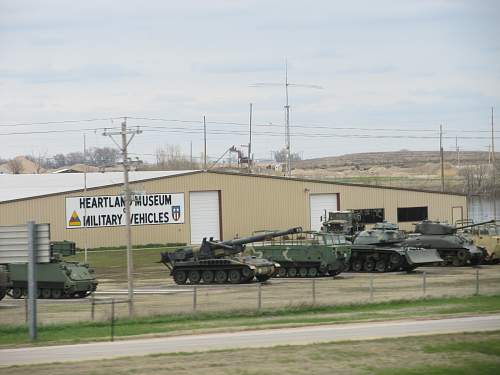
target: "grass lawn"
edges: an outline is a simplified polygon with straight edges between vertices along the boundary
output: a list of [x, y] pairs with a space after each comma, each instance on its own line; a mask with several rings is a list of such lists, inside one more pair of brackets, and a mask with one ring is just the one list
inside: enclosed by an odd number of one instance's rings
[[299, 346], [280, 346], [271, 348], [243, 349], [193, 353], [164, 354], [141, 357], [131, 357], [96, 361], [8, 367], [3, 370], [12, 375], [30, 375], [35, 372], [39, 375], [65, 375], [70, 368], [73, 375], [88, 374], [141, 374], [146, 375], [169, 374], [190, 375], [195, 373], [218, 374], [261, 375], [281, 373], [286, 374], [306, 375], [315, 374], [375, 374], [404, 375], [429, 374], [433, 375], [464, 374], [497, 374], [500, 367], [500, 331], [495, 332], [439, 335], [365, 341], [330, 343]]
[[[164, 315], [133, 319], [117, 319], [115, 327], [115, 337], [127, 337], [137, 335], [168, 335], [223, 331], [235, 331], [239, 330], [324, 324], [377, 320], [385, 320], [422, 317], [445, 317], [472, 314], [500, 312], [500, 295], [495, 296], [481, 296], [454, 298], [433, 298], [414, 300], [405, 300], [376, 303], [327, 306], [302, 306], [256, 311], [208, 312], [186, 314]], [[110, 333], [109, 321], [40, 325], [37, 344], [68, 343], [102, 340], [108, 340]], [[7, 347], [18, 345], [29, 345], [27, 330], [25, 326], [0, 325], [0, 346]]]

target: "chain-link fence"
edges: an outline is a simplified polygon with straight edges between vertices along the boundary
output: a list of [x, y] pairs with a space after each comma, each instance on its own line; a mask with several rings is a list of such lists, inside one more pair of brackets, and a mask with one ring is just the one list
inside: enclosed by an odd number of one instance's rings
[[[268, 282], [236, 285], [189, 285], [179, 286], [163, 279], [160, 284], [154, 284], [152, 278], [145, 281], [138, 280], [134, 301], [134, 316], [149, 316], [214, 311], [225, 311], [269, 309], [303, 305], [337, 305], [357, 303], [376, 302], [427, 297], [482, 295], [500, 294], [500, 266], [483, 266], [479, 268], [460, 268], [428, 267], [409, 274], [403, 273], [370, 274], [364, 273], [344, 273], [334, 278], [296, 279], [272, 279]], [[128, 316], [127, 295], [124, 285], [119, 285], [110, 281], [101, 283], [97, 293], [84, 299], [38, 300], [38, 323], [45, 324], [84, 321], [104, 321]], [[13, 299], [7, 296], [0, 304], [0, 324], [24, 324], [26, 319], [26, 304], [24, 299]]]

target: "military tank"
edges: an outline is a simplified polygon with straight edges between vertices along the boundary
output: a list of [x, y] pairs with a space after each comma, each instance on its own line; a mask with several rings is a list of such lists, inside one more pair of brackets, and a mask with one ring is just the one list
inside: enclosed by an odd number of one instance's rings
[[[94, 271], [89, 265], [77, 262], [63, 261], [61, 257], [75, 255], [75, 243], [68, 241], [61, 241], [59, 242], [51, 242], [51, 254], [49, 263], [36, 263], [37, 292], [37, 298], [53, 299], [77, 297], [82, 298], [95, 291], [98, 283], [95, 276]], [[27, 294], [27, 264], [8, 264], [7, 267], [10, 274], [11, 284], [8, 294], [14, 298], [21, 298]]]
[[409, 271], [421, 266], [443, 261], [436, 250], [406, 243], [406, 239], [404, 235], [395, 224], [384, 222], [375, 224], [373, 229], [362, 231], [355, 236], [351, 251], [350, 269], [355, 272], [363, 271], [368, 272]]
[[345, 236], [328, 233], [311, 231], [301, 233], [297, 236], [283, 240], [263, 242], [255, 245], [249, 250], [251, 254], [267, 259], [274, 262], [278, 262], [281, 266], [276, 276], [283, 278], [332, 276], [336, 276], [346, 269], [349, 260], [351, 248], [350, 242], [346, 241]]
[[416, 235], [411, 236], [407, 239], [407, 243], [411, 246], [434, 248], [438, 251], [445, 265], [459, 266], [472, 265], [479, 265], [484, 261], [485, 249], [481, 247], [476, 246], [471, 239], [458, 231], [493, 222], [489, 221], [461, 226], [455, 226], [447, 223], [443, 223], [436, 221], [425, 220], [417, 224], [415, 230]]
[[273, 238], [286, 236], [290, 234], [302, 232], [302, 228], [296, 227], [282, 231], [276, 231], [243, 238], [238, 238], [226, 241], [218, 241], [204, 238], [200, 247], [184, 247], [172, 252], [165, 252], [161, 254], [161, 262], [168, 268], [176, 284], [182, 285], [187, 283], [194, 284], [223, 284], [228, 283], [232, 284], [247, 283], [256, 279], [260, 282], [266, 281], [279, 271], [280, 264], [259, 257], [243, 254], [246, 244]]
[[8, 290], [9, 290], [11, 286], [9, 274], [6, 267], [1, 265], [0, 266], [0, 300], [2, 300], [5, 296]]

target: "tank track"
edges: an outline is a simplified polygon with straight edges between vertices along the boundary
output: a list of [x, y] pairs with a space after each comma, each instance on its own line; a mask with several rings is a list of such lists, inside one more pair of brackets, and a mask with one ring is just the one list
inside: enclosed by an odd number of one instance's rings
[[[37, 299], [51, 299], [74, 298], [84, 298], [90, 295], [91, 291], [84, 291], [76, 292], [69, 294], [65, 293], [63, 289], [59, 289], [55, 288], [51, 289], [47, 288], [39, 288], [37, 291]], [[19, 299], [23, 297], [27, 297], [27, 290], [24, 288], [18, 288], [17, 287], [10, 289], [6, 294], [15, 299]]]
[[349, 270], [352, 272], [377, 272], [381, 273], [385, 272], [404, 271], [410, 271], [416, 268], [416, 266], [409, 265], [404, 257], [400, 253], [388, 251], [384, 252], [370, 252], [358, 251], [352, 248], [351, 252], [351, 256], [349, 264]]

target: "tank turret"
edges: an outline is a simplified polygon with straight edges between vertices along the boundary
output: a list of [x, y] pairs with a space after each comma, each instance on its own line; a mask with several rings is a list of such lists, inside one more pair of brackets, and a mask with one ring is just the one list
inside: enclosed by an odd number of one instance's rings
[[188, 281], [192, 284], [197, 284], [201, 282], [208, 284], [215, 282], [221, 284], [228, 282], [233, 284], [251, 281], [255, 278], [260, 281], [265, 281], [278, 272], [280, 264], [252, 256], [243, 256], [242, 253], [245, 249], [246, 244], [302, 232], [302, 227], [295, 227], [287, 230], [268, 232], [252, 236], [224, 241], [217, 241], [212, 238], [208, 239], [204, 238], [200, 247], [184, 247], [172, 252], [165, 252], [161, 254], [161, 262], [170, 270], [176, 284], [184, 284]]
[[461, 226], [456, 226], [446, 223], [435, 221], [426, 220], [416, 224], [415, 231], [417, 235], [408, 238], [407, 243], [413, 246], [417, 246], [437, 249], [445, 264], [457, 266], [472, 265], [481, 264], [484, 259], [485, 249], [477, 246], [468, 238], [458, 231], [493, 222], [489, 221]]

